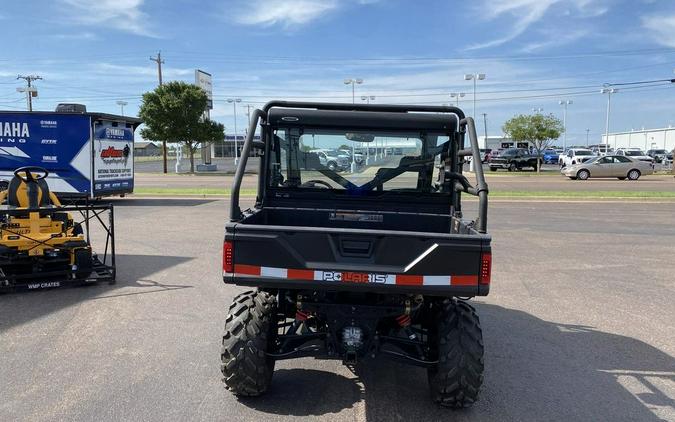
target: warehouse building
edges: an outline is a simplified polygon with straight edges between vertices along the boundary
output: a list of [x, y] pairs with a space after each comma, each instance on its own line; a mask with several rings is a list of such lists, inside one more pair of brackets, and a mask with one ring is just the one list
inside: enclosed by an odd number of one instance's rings
[[607, 138], [604, 134], [602, 137], [602, 143], [606, 143], [608, 139], [611, 148], [639, 148], [645, 151], [652, 149], [665, 149], [671, 152], [675, 147], [675, 128], [670, 127], [666, 128], [633, 130], [625, 132], [610, 133]]

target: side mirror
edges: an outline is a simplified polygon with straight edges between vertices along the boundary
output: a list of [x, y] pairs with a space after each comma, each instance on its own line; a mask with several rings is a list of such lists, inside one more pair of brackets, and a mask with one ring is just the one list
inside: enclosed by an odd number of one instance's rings
[[259, 140], [254, 140], [252, 144], [252, 148], [254, 149], [263, 150], [265, 149], [265, 144], [263, 141]]

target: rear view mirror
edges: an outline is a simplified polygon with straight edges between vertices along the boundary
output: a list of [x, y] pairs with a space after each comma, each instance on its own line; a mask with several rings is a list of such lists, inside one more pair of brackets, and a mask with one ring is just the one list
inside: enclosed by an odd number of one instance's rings
[[360, 142], [370, 142], [374, 141], [374, 135], [366, 133], [345, 133], [345, 138], [351, 141]]

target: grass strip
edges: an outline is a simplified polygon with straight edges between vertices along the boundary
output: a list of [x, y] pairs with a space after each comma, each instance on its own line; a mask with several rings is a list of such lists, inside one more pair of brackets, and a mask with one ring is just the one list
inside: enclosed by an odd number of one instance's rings
[[491, 197], [537, 198], [628, 198], [675, 198], [675, 192], [669, 191], [527, 191], [523, 190], [519, 191], [504, 191], [496, 190], [489, 193]]

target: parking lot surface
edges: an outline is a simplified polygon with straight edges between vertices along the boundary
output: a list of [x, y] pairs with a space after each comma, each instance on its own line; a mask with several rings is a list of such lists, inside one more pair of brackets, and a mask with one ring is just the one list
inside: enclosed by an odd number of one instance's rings
[[340, 421], [540, 420], [675, 421], [675, 209], [672, 203], [586, 203], [494, 202], [490, 207], [489, 230], [493, 236], [492, 294], [475, 302], [484, 328], [486, 375], [481, 399], [474, 408], [462, 412], [440, 409], [429, 401], [425, 370], [382, 360], [351, 370], [334, 361], [303, 359], [278, 362], [272, 388], [264, 398], [238, 400], [222, 388], [219, 366], [219, 340], [229, 302], [242, 288], [223, 285], [221, 275], [221, 248], [228, 207], [224, 200], [192, 199], [130, 198], [116, 200], [118, 284], [0, 296], [0, 421], [105, 420], [154, 421], [204, 420], [209, 421], [278, 421], [298, 419]]

